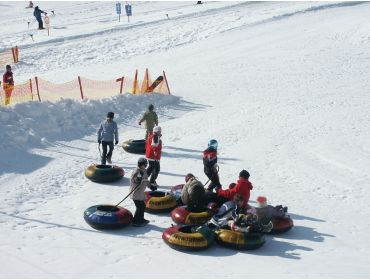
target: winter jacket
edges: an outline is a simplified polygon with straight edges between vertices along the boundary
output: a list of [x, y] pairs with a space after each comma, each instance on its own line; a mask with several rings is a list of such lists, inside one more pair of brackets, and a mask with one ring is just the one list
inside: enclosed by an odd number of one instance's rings
[[37, 5], [34, 10], [34, 14], [35, 18], [39, 21], [42, 20], [41, 15], [42, 13], [46, 13], [45, 12], [39, 9]]
[[231, 201], [236, 193], [240, 193], [244, 198], [243, 205], [244, 209], [246, 207], [250, 197], [250, 192], [253, 188], [252, 184], [247, 180], [249, 179], [241, 178], [240, 178], [234, 188], [225, 190], [219, 189], [216, 191], [218, 196], [224, 197], [225, 198]]
[[113, 142], [114, 140], [118, 142], [118, 128], [116, 122], [112, 120], [113, 121], [111, 121], [106, 120], [101, 123], [97, 133], [98, 135], [98, 141]]
[[139, 200], [144, 201], [146, 197], [145, 196], [145, 190], [149, 185], [148, 176], [146, 170], [141, 170], [141, 169], [137, 167], [133, 172], [131, 176], [130, 185], [130, 192], [133, 191], [130, 196], [133, 200]]
[[210, 147], [203, 151], [203, 163], [205, 168], [212, 168], [217, 162], [217, 150], [212, 147]]
[[151, 133], [146, 142], [146, 158], [153, 161], [155, 160], [159, 161], [161, 158], [162, 145], [162, 141], [160, 138], [160, 136], [155, 133]]
[[156, 113], [157, 112], [151, 111], [146, 111], [140, 121], [140, 123], [144, 121], [145, 121], [145, 125], [146, 129], [150, 131], [151, 133], [153, 130], [154, 126], [158, 125], [158, 117]]
[[195, 204], [197, 205], [204, 204], [205, 194], [205, 190], [203, 184], [195, 178], [194, 177], [189, 179], [189, 180], [184, 186], [181, 193], [181, 198], [182, 202], [186, 205], [191, 204]]
[[241, 210], [234, 201], [228, 201], [222, 205], [219, 209], [217, 213], [214, 215], [210, 221], [210, 223], [220, 228], [228, 225], [228, 221], [232, 219], [232, 220], [236, 220], [241, 212]]
[[3, 86], [4, 90], [10, 86], [14, 86], [13, 73], [11, 72], [5, 72], [3, 76]]
[[254, 214], [257, 215], [258, 219], [263, 222], [267, 222], [272, 220], [274, 218], [284, 217], [285, 216], [285, 212], [280, 208], [280, 209], [276, 207], [269, 205], [265, 206], [267, 207], [263, 207], [259, 208], [259, 207], [249, 209], [247, 212], [248, 213]]

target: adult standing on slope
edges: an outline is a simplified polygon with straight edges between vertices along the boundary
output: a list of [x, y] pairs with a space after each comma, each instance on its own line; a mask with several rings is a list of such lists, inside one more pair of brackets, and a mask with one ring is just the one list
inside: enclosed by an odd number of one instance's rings
[[153, 132], [148, 138], [146, 142], [146, 158], [147, 158], [149, 162], [149, 166], [147, 170], [148, 177], [149, 175], [150, 177], [150, 188], [153, 192], [154, 191], [156, 190], [158, 186], [156, 182], [156, 180], [160, 171], [160, 163], [162, 147], [161, 132], [161, 126], [158, 126], [154, 127]]
[[145, 139], [146, 140], [148, 139], [149, 135], [153, 132], [154, 126], [158, 126], [158, 117], [155, 111], [154, 110], [154, 105], [152, 104], [151, 103], [148, 107], [148, 109], [144, 114], [142, 118], [140, 119], [139, 124], [140, 126], [142, 122], [145, 121], [146, 132]]
[[[108, 111], [106, 120], [101, 123], [97, 133], [98, 135], [98, 141], [99, 145], [102, 144], [103, 149], [103, 153], [101, 157], [101, 164], [104, 165], [106, 164], [106, 160], [110, 165], [112, 163], [111, 159], [114, 148], [113, 142], [115, 139], [115, 144], [117, 145], [119, 140], [118, 139], [118, 129], [117, 124], [114, 120], [113, 122], [114, 117], [114, 113], [113, 112], [109, 112]], [[107, 147], [109, 147], [109, 151], [107, 154]]]
[[43, 23], [41, 15], [42, 13], [46, 15], [47, 13], [41, 10], [40, 10], [38, 6], [36, 6], [34, 10], [34, 15], [37, 21], [38, 21], [39, 27], [38, 29], [41, 30], [46, 28], [43, 27]]
[[6, 71], [3, 76], [3, 87], [5, 94], [5, 105], [9, 105], [12, 92], [14, 88], [14, 83], [13, 74], [11, 70], [11, 66], [10, 65], [6, 65]]

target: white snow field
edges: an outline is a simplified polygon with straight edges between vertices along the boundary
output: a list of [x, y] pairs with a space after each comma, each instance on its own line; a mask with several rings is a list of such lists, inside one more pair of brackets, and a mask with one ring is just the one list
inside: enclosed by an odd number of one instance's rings
[[[25, 81], [35, 75], [56, 82], [68, 81], [80, 74], [93, 79], [114, 79], [123, 75], [132, 76], [136, 68], [141, 76], [147, 66], [153, 77], [165, 69], [173, 96], [162, 95], [136, 96], [128, 94], [98, 101], [80, 101], [64, 100], [54, 103], [27, 103], [0, 109], [0, 197], [0, 278], [370, 278], [369, 208], [370, 124], [370, 20], [370, 2], [206, 2], [201, 6], [191, 2], [133, 2], [133, 16], [128, 24], [124, 15], [119, 23], [113, 2], [38, 2], [40, 8], [56, 12], [51, 18], [52, 30], [49, 38], [45, 31], [35, 31], [36, 22], [27, 31], [27, 20], [33, 21], [32, 10], [24, 9], [28, 2], [0, 2], [0, 50], [19, 45], [21, 62], [13, 67], [16, 83]], [[88, 164], [99, 161], [96, 129], [108, 110], [116, 111], [120, 140], [143, 138], [145, 130], [136, 123], [150, 102], [156, 105], [163, 131], [163, 154], [158, 182], [165, 190], [184, 181], [184, 175], [191, 171], [205, 183], [201, 154], [210, 138], [219, 140], [220, 177], [224, 188], [237, 179], [240, 169], [249, 170], [254, 188], [251, 194], [251, 205], [259, 195], [265, 195], [271, 204], [287, 205], [295, 224], [295, 228], [285, 234], [266, 237], [266, 244], [256, 251], [236, 251], [215, 245], [204, 251], [185, 253], [171, 249], [161, 240], [162, 232], [173, 223], [169, 215], [144, 214], [151, 223], [145, 227], [103, 232], [92, 229], [83, 219], [83, 211], [91, 205], [119, 202], [128, 192], [129, 178], [139, 156], [126, 153], [118, 145], [113, 155], [113, 162], [123, 167], [127, 175], [119, 182], [107, 184], [95, 184], [86, 179], [83, 173]], [[121, 205], [134, 212], [134, 204], [128, 199]]]

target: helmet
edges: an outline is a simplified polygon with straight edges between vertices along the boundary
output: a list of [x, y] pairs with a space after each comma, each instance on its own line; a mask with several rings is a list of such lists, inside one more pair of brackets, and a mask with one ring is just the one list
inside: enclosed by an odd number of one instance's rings
[[161, 134], [161, 127], [159, 126], [155, 126], [153, 130], [154, 133]]
[[191, 178], [195, 177], [192, 173], [188, 173], [185, 177], [185, 182], [187, 183]]
[[243, 177], [244, 178], [249, 179], [250, 175], [248, 171], [244, 170], [243, 170], [239, 173], [239, 177]]
[[141, 158], [138, 159], [138, 167], [142, 166], [143, 165], [147, 165], [148, 163], [148, 162], [146, 158], [141, 157]]
[[114, 113], [112, 112], [108, 112], [107, 114], [107, 118], [109, 118], [113, 119], [114, 117]]
[[154, 109], [154, 105], [152, 104], [151, 103], [148, 107], [149, 112], [150, 111], [153, 111]]
[[208, 145], [209, 149], [211, 147], [217, 150], [218, 146], [218, 144], [217, 140], [213, 139], [211, 139], [210, 141], [209, 139]]

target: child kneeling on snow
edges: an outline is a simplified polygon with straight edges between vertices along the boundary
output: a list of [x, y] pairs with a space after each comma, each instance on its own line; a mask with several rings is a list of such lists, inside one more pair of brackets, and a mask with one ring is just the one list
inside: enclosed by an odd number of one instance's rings
[[145, 204], [144, 199], [145, 201], [145, 192], [144, 194], [146, 188], [149, 184], [148, 176], [146, 170], [147, 165], [148, 167], [148, 161], [144, 158], [139, 158], [138, 162], [138, 166], [133, 172], [131, 176], [130, 186], [131, 198], [134, 202], [136, 209], [133, 220], [132, 225], [137, 227], [140, 226], [144, 226], [150, 222], [144, 218]]

